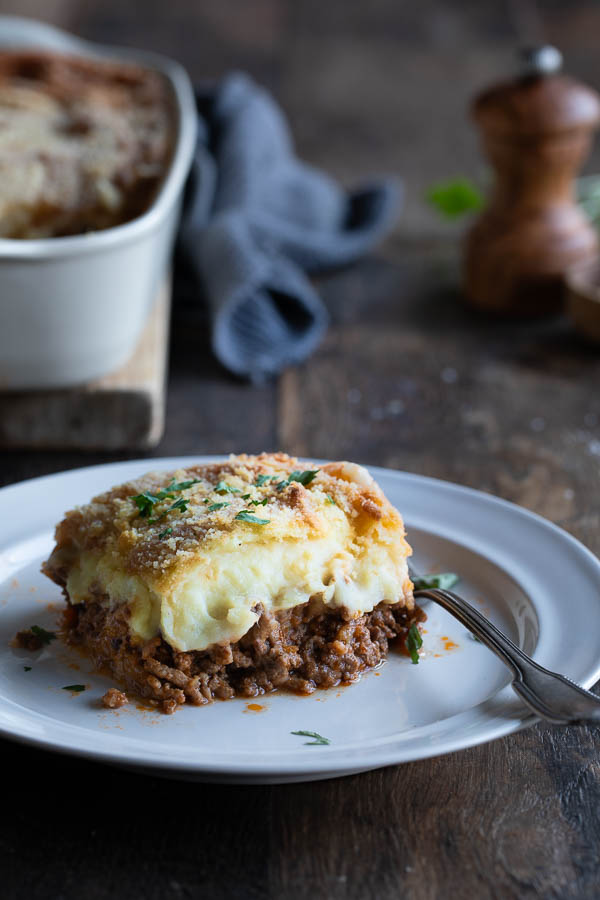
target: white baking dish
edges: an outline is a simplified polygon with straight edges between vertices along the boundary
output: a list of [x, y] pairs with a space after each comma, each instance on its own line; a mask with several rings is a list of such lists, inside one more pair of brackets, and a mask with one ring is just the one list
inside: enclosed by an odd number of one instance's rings
[[105, 47], [88, 43], [45, 24], [16, 17], [0, 16], [0, 49], [36, 47], [93, 58], [108, 57], [134, 62], [162, 73], [173, 89], [178, 128], [172, 161], [159, 192], [145, 213], [128, 223], [97, 232], [58, 238], [27, 240], [0, 239], [0, 390], [65, 387], [99, 377], [119, 367], [131, 354], [141, 334], [160, 281], [165, 278], [177, 225], [184, 183], [192, 161], [196, 136], [196, 112], [192, 87], [184, 70], [176, 63], [152, 53]]

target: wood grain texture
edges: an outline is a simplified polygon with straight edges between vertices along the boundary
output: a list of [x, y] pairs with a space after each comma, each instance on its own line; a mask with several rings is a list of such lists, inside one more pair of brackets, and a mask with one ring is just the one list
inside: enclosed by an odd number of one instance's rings
[[[253, 388], [228, 377], [211, 358], [208, 327], [194, 289], [177, 266], [166, 432], [151, 456], [282, 448], [299, 454], [346, 457], [440, 477], [496, 493], [550, 517], [600, 554], [600, 355], [577, 339], [564, 319], [516, 325], [493, 322], [465, 309], [458, 295], [459, 261], [456, 230], [436, 221], [421, 201], [423, 187], [435, 178], [477, 166], [476, 138], [466, 127], [466, 101], [509, 61], [516, 33], [506, 5], [489, 2], [394, 4], [386, 0], [307, 2], [223, 0], [220, 4], [148, 1], [142, 14], [123, 3], [53, 0], [42, 8], [46, 17], [91, 37], [151, 47], [181, 58], [197, 78], [236, 66], [247, 68], [277, 92], [290, 111], [303, 155], [348, 180], [385, 168], [406, 174], [408, 202], [401, 226], [379, 255], [318, 282], [333, 321], [326, 340], [312, 360], [270, 384]], [[189, 900], [309, 900], [439, 900], [444, 898], [594, 900], [598, 897], [600, 821], [599, 728], [539, 727], [453, 755], [323, 783], [251, 788], [175, 783], [1, 743], [4, 772], [20, 786], [16, 796], [5, 790], [0, 828], [2, 900], [115, 900]], [[597, 44], [600, 8], [583, 2], [539, 6], [546, 39], [560, 41], [573, 75], [600, 83]], [[124, 454], [3, 452], [1, 482], [119, 458]], [[0, 10], [40, 15], [41, 0], [0, 1]], [[597, 146], [591, 166], [600, 166]]]

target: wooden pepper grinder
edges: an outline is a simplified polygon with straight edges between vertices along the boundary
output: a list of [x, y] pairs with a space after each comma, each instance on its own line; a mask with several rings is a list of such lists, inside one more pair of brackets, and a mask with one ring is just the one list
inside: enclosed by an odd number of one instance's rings
[[493, 87], [474, 99], [472, 113], [482, 133], [484, 148], [495, 170], [496, 178], [489, 204], [467, 236], [465, 252], [465, 289], [467, 300], [474, 306], [497, 313], [522, 316], [536, 316], [555, 312], [561, 308], [564, 295], [564, 274], [569, 266], [598, 256], [598, 235], [575, 201], [574, 179], [589, 150], [593, 132], [600, 122], [600, 94], [567, 76], [559, 74], [563, 58], [557, 49], [546, 46], [526, 53], [526, 72], [515, 81]]

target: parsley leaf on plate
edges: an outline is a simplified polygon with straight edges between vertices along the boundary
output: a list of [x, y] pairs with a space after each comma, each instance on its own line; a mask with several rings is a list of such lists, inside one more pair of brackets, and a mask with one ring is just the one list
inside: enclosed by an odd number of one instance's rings
[[415, 623], [413, 623], [410, 627], [408, 632], [406, 644], [413, 664], [419, 664], [419, 659], [418, 651], [422, 646], [423, 642], [422, 637]]
[[451, 589], [459, 580], [459, 576], [455, 573], [448, 572], [444, 573], [438, 573], [415, 577], [413, 580], [415, 590], [428, 588]]
[[33, 625], [29, 630], [40, 640], [42, 644], [47, 645], [57, 638], [55, 632], [50, 632], [39, 626]]
[[61, 689], [77, 693], [81, 692], [85, 690], [85, 685], [79, 684], [75, 684], [71, 685], [65, 686]]
[[297, 731], [292, 731], [291, 734], [300, 736], [304, 736], [314, 738], [314, 740], [305, 742], [305, 745], [311, 746], [320, 745], [327, 745], [331, 743], [330, 739], [327, 738], [315, 732], [306, 730], [299, 730]]

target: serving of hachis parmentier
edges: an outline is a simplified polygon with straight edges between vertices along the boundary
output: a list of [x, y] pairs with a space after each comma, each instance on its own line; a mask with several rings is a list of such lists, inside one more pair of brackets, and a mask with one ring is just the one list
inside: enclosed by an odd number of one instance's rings
[[[303, 693], [350, 682], [385, 659], [392, 639], [402, 645], [424, 616], [414, 605], [407, 561], [410, 551], [401, 517], [366, 470], [352, 463], [308, 464], [281, 454], [231, 456], [227, 461], [191, 466], [174, 472], [155, 472], [114, 488], [66, 514], [56, 530], [56, 546], [42, 571], [63, 588], [66, 598], [63, 633], [69, 642], [80, 646], [99, 668], [110, 671], [118, 684], [169, 713], [185, 702], [201, 706], [217, 698], [251, 697], [280, 688]], [[119, 706], [127, 696], [114, 687], [105, 695], [106, 706]]]

